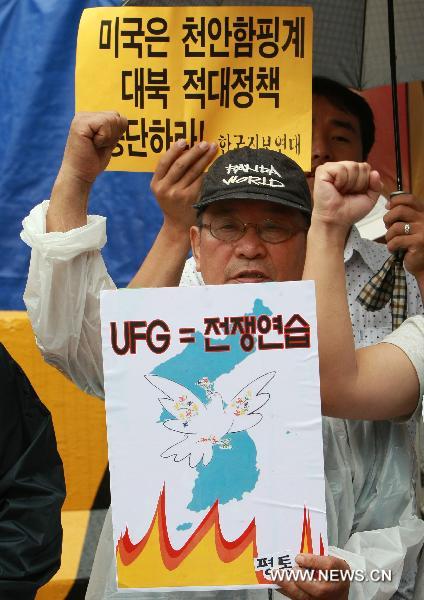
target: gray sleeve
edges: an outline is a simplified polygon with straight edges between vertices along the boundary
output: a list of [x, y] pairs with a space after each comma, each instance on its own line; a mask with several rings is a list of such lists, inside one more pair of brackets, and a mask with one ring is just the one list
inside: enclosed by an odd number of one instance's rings
[[406, 320], [399, 328], [395, 330], [384, 339], [382, 343], [389, 343], [398, 347], [406, 354], [412, 363], [416, 371], [419, 380], [420, 390], [420, 401], [413, 415], [418, 415], [421, 410], [422, 399], [424, 392], [424, 316], [418, 315]]

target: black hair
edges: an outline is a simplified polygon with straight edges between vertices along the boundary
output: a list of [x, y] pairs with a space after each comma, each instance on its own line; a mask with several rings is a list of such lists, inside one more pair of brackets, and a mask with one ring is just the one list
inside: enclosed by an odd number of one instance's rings
[[363, 153], [363, 159], [366, 160], [375, 140], [375, 130], [374, 117], [371, 108], [365, 99], [345, 86], [333, 80], [322, 77], [315, 76], [312, 80], [312, 94], [324, 97], [332, 104], [343, 111], [351, 114], [358, 118], [360, 129]]

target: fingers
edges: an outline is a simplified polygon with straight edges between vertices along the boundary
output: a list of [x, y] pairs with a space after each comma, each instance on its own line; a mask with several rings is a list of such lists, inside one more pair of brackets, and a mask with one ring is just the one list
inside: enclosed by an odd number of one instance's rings
[[374, 192], [379, 196], [381, 194], [383, 187], [383, 183], [379, 172], [375, 170], [371, 170], [370, 175], [369, 183], [370, 189]]
[[125, 130], [127, 126], [127, 119], [114, 111], [108, 112], [81, 112], [76, 114], [71, 124], [61, 167], [62, 174], [66, 172], [68, 176], [89, 183], [93, 183], [97, 176], [107, 167], [114, 149]]
[[177, 231], [188, 233], [195, 220], [195, 213], [193, 206], [199, 195], [204, 170], [215, 154], [217, 150], [217, 145], [203, 141], [188, 149], [185, 140], [179, 140], [161, 157], [151, 182], [151, 189], [164, 215], [164, 225]]
[[417, 210], [424, 211], [424, 202], [411, 194], [405, 193], [400, 193], [390, 197], [387, 208], [391, 209], [397, 206], [406, 205], [404, 206], [409, 206]]
[[348, 599], [349, 581], [339, 580], [336, 579], [337, 572], [346, 572], [350, 570], [349, 565], [343, 560], [339, 558], [331, 556], [321, 556], [310, 554], [301, 554], [296, 557], [296, 561], [300, 567], [320, 573], [330, 573], [335, 577], [326, 581], [322, 578], [311, 578], [299, 579], [297, 583], [298, 588], [313, 598], [324, 598], [327, 600], [334, 598], [339, 600]]
[[326, 571], [330, 570], [349, 571], [350, 567], [346, 561], [340, 558], [330, 555], [326, 556], [307, 553], [302, 553], [296, 556], [296, 563], [303, 568]]
[[387, 247], [389, 252], [393, 253], [401, 249], [407, 251], [409, 255], [417, 255], [417, 260], [419, 254], [422, 259], [424, 253], [424, 235], [422, 231], [418, 230], [414, 233], [414, 224], [410, 225], [411, 234], [405, 234], [405, 223], [399, 222], [390, 227], [390, 228], [386, 234]]
[[342, 166], [340, 162], [328, 162], [324, 164], [319, 166], [318, 166], [315, 172], [315, 185], [320, 181], [328, 182], [334, 184], [337, 177], [338, 185], [344, 185], [347, 175], [346, 168]]
[[385, 224], [388, 229], [395, 223], [399, 221], [407, 222], [408, 223], [415, 222], [419, 219], [422, 219], [424, 222], [424, 212], [420, 210], [417, 210], [413, 204], [398, 204], [389, 210], [385, 215], [383, 219]]
[[318, 569], [325, 570], [341, 568], [349, 568], [346, 562], [331, 556], [324, 556], [307, 553], [303, 553], [296, 556], [295, 560], [298, 565], [303, 568], [312, 569]]
[[[294, 600], [311, 600], [315, 599], [336, 600], [347, 600], [349, 592], [349, 581], [345, 581], [341, 575], [337, 578], [337, 572], [345, 572], [349, 571], [349, 566], [344, 560], [330, 556], [321, 556], [310, 554], [301, 554], [296, 557], [296, 561], [301, 569], [297, 578], [283, 578], [279, 585], [279, 591]], [[332, 577], [324, 578], [324, 574], [331, 573]]]
[[[404, 243], [410, 244], [412, 240], [416, 237], [419, 232], [419, 226], [412, 222], [406, 220], [404, 221], [397, 221], [392, 224], [389, 228], [386, 233], [386, 242], [389, 242], [398, 238], [397, 243], [401, 237], [402, 238], [401, 242]], [[408, 227], [404, 226], [408, 225]]]
[[[387, 248], [389, 252], [393, 253], [400, 249], [410, 251], [408, 252], [414, 253], [419, 249], [417, 248], [423, 244], [417, 236], [405, 235], [397, 235], [393, 233], [393, 237], [387, 242]], [[386, 238], [387, 240], [387, 233]]]
[[[217, 145], [213, 143], [208, 145], [206, 151], [202, 150], [203, 154], [198, 159], [190, 170], [187, 171], [186, 175], [182, 178], [181, 183], [186, 187], [190, 186], [193, 183], [202, 175], [205, 170], [207, 166], [212, 160], [216, 153], [217, 149]], [[201, 142], [202, 144], [207, 142]]]
[[387, 228], [386, 239], [387, 243], [387, 247], [390, 252], [395, 252], [401, 249], [408, 251], [405, 257], [405, 267], [415, 274], [423, 269], [424, 261], [424, 204], [421, 200], [410, 194], [400, 194], [391, 197], [388, 203], [390, 210], [383, 218]]
[[380, 193], [382, 186], [380, 176], [377, 171], [372, 171], [369, 163], [359, 163], [352, 161], [339, 161], [341, 162], [326, 163], [316, 169], [315, 177], [323, 181], [331, 182], [337, 190], [343, 195], [365, 193], [370, 191], [375, 194]]
[[126, 117], [122, 116], [117, 112], [104, 112], [98, 114], [99, 124], [97, 131], [92, 125], [93, 133], [94, 131], [93, 142], [97, 148], [104, 148], [116, 145], [128, 126], [128, 121]]
[[172, 146], [168, 150], [160, 159], [156, 167], [154, 175], [152, 180], [158, 179], [159, 180], [164, 178], [168, 172], [171, 166], [175, 161], [178, 157], [182, 155], [187, 146], [187, 143], [185, 139], [180, 139]]
[[335, 177], [334, 184], [337, 190], [344, 195], [347, 193], [359, 193], [367, 190], [368, 187], [370, 168], [367, 163], [359, 163], [348, 161], [343, 162], [345, 163], [341, 163], [339, 169], [335, 169]]
[[72, 122], [70, 130], [70, 135], [84, 137], [93, 141], [95, 147], [100, 148], [113, 147], [116, 145], [126, 129], [128, 124], [127, 118], [114, 111], [107, 111], [103, 112], [81, 112], [76, 114]]
[[[424, 213], [421, 208], [420, 201], [412, 196], [407, 196], [403, 195], [396, 198], [396, 204], [385, 217], [384, 220], [388, 229], [386, 233], [387, 248], [392, 253], [402, 250], [405, 250], [404, 259], [404, 265], [407, 270], [418, 278], [421, 278], [424, 271]], [[401, 200], [406, 200], [406, 204], [400, 204]]]
[[187, 146], [185, 140], [179, 140], [163, 155], [159, 162], [152, 180], [152, 187], [164, 179], [168, 185], [173, 185], [179, 183], [181, 187], [187, 187], [197, 179], [203, 172], [208, 164], [212, 159], [216, 152], [216, 144], [211, 144], [205, 141], [200, 142], [188, 150], [184, 150]]

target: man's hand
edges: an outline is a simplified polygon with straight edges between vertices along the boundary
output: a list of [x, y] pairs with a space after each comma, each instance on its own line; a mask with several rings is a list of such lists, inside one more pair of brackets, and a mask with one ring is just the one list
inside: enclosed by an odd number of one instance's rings
[[354, 222], [359, 220], [369, 212], [376, 203], [382, 187], [380, 177], [377, 171], [373, 171], [367, 163], [358, 163], [350, 161], [342, 161], [340, 162], [326, 163], [316, 169], [313, 197], [314, 201], [313, 219], [337, 228], [346, 233]]
[[127, 118], [116, 112], [110, 111], [93, 113], [87, 112], [77, 113], [71, 124], [63, 159], [61, 169], [62, 173], [79, 179], [92, 185], [98, 175], [107, 167], [114, 149], [127, 127]]
[[[350, 585], [349, 581], [336, 580], [340, 571], [345, 572], [350, 570], [349, 566], [344, 560], [330, 556], [321, 556], [310, 554], [301, 554], [296, 557], [296, 561], [302, 571], [315, 571], [315, 579], [302, 581], [299, 576], [298, 581], [286, 581], [278, 582], [280, 592], [292, 600], [313, 600], [317, 599], [328, 600], [348, 600], [349, 590]], [[317, 571], [329, 573], [331, 570], [331, 577], [335, 580], [320, 580]]]
[[157, 199], [164, 216], [164, 227], [178, 235], [184, 235], [188, 238], [190, 226], [194, 224], [195, 218], [195, 211], [192, 206], [198, 198], [204, 171], [216, 153], [217, 148], [216, 144], [210, 144], [204, 140], [186, 151], [186, 140], [179, 140], [163, 155], [158, 164], [151, 183], [151, 189]]
[[[400, 194], [392, 197], [388, 203], [389, 211], [384, 218], [387, 229], [386, 238], [388, 250], [392, 253], [403, 248], [406, 252], [404, 262], [406, 269], [418, 278], [424, 278], [424, 202], [409, 194]], [[405, 223], [409, 224], [409, 234], [405, 234]]]
[[[164, 222], [152, 248], [139, 270], [130, 283], [129, 287], [166, 287], [178, 286], [190, 246], [190, 228], [195, 222], [195, 211], [192, 206], [198, 198], [204, 170], [215, 154], [218, 146], [202, 141], [186, 151], [186, 140], [178, 140], [160, 159], [151, 183], [151, 188], [157, 199], [164, 216]], [[163, 256], [167, 257], [165, 262]]]
[[46, 222], [46, 232], [59, 231], [64, 232], [85, 225], [87, 220], [87, 207], [89, 194], [95, 178], [108, 166], [113, 150], [127, 127], [127, 119], [116, 112], [101, 112], [95, 113], [84, 112], [76, 114], [71, 125], [62, 163], [52, 191]]

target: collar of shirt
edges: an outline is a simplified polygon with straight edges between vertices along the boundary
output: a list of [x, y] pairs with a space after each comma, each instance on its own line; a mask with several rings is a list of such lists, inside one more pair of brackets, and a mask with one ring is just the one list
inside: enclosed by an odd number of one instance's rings
[[355, 252], [359, 254], [368, 267], [373, 273], [379, 270], [389, 255], [387, 248], [384, 244], [380, 244], [374, 241], [366, 239], [361, 237], [357, 228], [354, 225], [351, 230], [345, 246], [344, 255], [344, 261], [346, 265], [352, 258]]

